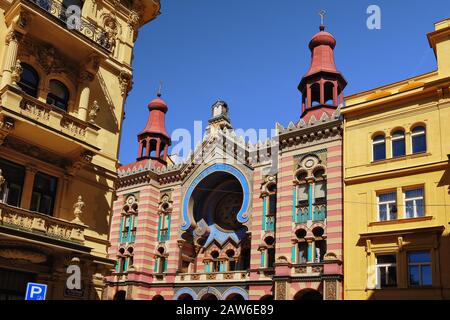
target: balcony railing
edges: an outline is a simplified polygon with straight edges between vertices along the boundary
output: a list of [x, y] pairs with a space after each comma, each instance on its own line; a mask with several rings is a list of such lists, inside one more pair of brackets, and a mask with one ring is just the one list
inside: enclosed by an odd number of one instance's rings
[[169, 230], [167, 229], [161, 229], [160, 232], [159, 236], [159, 240], [160, 242], [164, 242], [168, 241], [170, 237], [169, 234]]
[[274, 231], [275, 229], [275, 216], [267, 216], [266, 218], [265, 227], [264, 231]]
[[[79, 24], [72, 30], [82, 35], [108, 51], [112, 51], [112, 44], [109, 40], [108, 33], [103, 29], [93, 22], [90, 21], [85, 18], [80, 16]], [[70, 30], [68, 22], [68, 18], [72, 14], [66, 15], [67, 7], [59, 1], [53, 0], [27, 0], [50, 14], [54, 17], [58, 19], [60, 23], [64, 24], [65, 27]]]
[[311, 218], [309, 212], [309, 207], [307, 206], [300, 206], [302, 207], [298, 207], [297, 210], [295, 217], [294, 216], [295, 223], [305, 223], [309, 220], [311, 220]]
[[22, 96], [22, 100], [20, 106], [17, 111], [24, 116], [34, 121], [41, 123], [46, 127], [50, 127], [61, 133], [65, 134], [94, 146], [95, 146], [99, 128], [97, 126], [81, 120], [56, 107], [50, 105], [26, 94], [14, 87], [9, 86], [8, 89]]
[[297, 223], [305, 223], [308, 221], [324, 221], [326, 218], [326, 204], [318, 204], [312, 206], [312, 215], [309, 209], [309, 206], [301, 206], [297, 207], [297, 211], [294, 218], [294, 222]]
[[322, 274], [324, 269], [323, 264], [321, 263], [305, 263], [303, 264], [296, 264], [292, 265], [291, 272], [291, 273], [295, 274], [312, 275]]
[[18, 230], [28, 233], [37, 234], [56, 239], [71, 242], [78, 244], [83, 244], [85, 239], [84, 234], [85, 226], [67, 221], [62, 219], [55, 218], [47, 215], [8, 205], [0, 201], [0, 226]]
[[313, 221], [324, 221], [326, 218], [326, 204], [320, 204], [318, 205], [314, 205], [313, 208]]
[[210, 281], [245, 281], [249, 279], [249, 271], [230, 271], [228, 272], [221, 272], [199, 273], [182, 273], [177, 275], [175, 281], [178, 282], [193, 282], [197, 281], [201, 282]]

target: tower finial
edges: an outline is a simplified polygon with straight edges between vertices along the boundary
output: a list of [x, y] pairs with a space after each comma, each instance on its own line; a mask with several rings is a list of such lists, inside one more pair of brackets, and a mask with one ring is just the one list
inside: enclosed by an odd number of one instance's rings
[[321, 20], [320, 29], [322, 32], [325, 28], [324, 23], [324, 18], [326, 14], [326, 11], [324, 10], [320, 10], [318, 14], [319, 14]]
[[159, 97], [161, 97], [161, 93], [162, 89], [163, 81], [160, 81], [158, 90], [157, 95]]

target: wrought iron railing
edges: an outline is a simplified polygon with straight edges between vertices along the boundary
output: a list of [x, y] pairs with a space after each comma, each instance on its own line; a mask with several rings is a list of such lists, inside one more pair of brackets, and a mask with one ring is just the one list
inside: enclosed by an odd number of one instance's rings
[[68, 19], [74, 14], [73, 12], [69, 13], [67, 11], [68, 8], [60, 2], [55, 0], [26, 0], [36, 5], [42, 9], [58, 19], [67, 29], [72, 30], [81, 34], [95, 43], [108, 51], [112, 51], [113, 45], [111, 41], [109, 41], [108, 33], [103, 29], [93, 22], [92, 22], [81, 16], [77, 16], [79, 23], [72, 24]]

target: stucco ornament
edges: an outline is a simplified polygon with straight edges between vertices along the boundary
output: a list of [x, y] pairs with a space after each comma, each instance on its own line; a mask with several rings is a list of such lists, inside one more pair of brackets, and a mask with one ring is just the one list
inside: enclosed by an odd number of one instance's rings
[[89, 122], [94, 123], [100, 109], [100, 106], [99, 106], [97, 101], [95, 100], [89, 112]]
[[79, 195], [77, 201], [73, 206], [75, 219], [71, 222], [74, 222], [81, 223], [81, 218], [80, 220], [81, 215], [83, 212], [83, 208], [85, 207], [85, 203], [83, 202], [82, 197], [83, 196]]

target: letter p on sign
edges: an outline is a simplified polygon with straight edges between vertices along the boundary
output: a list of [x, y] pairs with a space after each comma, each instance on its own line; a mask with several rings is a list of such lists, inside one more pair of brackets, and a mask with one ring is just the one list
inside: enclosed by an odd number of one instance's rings
[[26, 293], [25, 300], [45, 300], [47, 288], [47, 285], [43, 284], [33, 283], [28, 283]]

